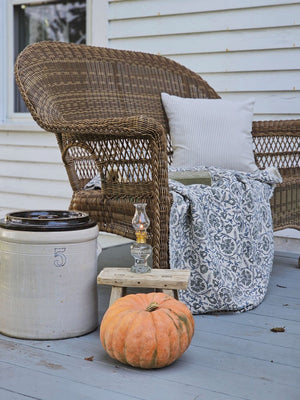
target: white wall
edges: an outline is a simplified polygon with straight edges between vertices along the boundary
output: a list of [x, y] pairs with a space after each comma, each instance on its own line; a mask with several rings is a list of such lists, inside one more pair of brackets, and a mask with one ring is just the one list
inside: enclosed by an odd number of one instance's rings
[[[300, 73], [300, 2], [267, 0], [213, 0], [209, 1], [191, 0], [88, 0], [92, 8], [88, 17], [91, 24], [89, 28], [90, 43], [98, 45], [157, 53], [168, 56], [202, 75], [222, 97], [235, 98], [254, 96], [257, 101], [255, 111], [257, 119], [273, 119], [300, 118], [300, 103], [299, 99]], [[0, 0], [0, 192], [0, 213], [18, 209], [66, 209], [69, 203], [71, 192], [54, 135], [43, 132], [30, 121], [11, 118], [7, 116], [6, 88], [8, 72], [6, 59], [8, 49], [12, 44], [12, 38], [7, 37], [7, 5], [10, 1]]]
[[8, 125], [6, 127], [2, 126], [0, 133], [0, 212], [2, 213], [20, 209], [67, 209], [72, 193], [67, 178], [56, 141], [55, 136], [49, 133], [43, 132], [37, 128], [36, 130], [28, 126], [19, 127], [17, 132], [12, 126]]
[[285, 119], [300, 118], [300, 2], [281, 0], [213, 0], [209, 1], [187, 0], [122, 0], [124, 1], [109, 1], [109, 47], [150, 52], [167, 56], [183, 64], [199, 74], [224, 98], [238, 98], [252, 96], [256, 97], [255, 119]]

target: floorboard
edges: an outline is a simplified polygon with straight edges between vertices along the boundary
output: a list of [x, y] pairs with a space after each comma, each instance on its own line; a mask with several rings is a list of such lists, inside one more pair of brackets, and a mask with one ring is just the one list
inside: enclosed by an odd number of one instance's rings
[[39, 398], [30, 397], [26, 395], [19, 393], [18, 393], [13, 390], [14, 391], [4, 389], [0, 389], [0, 398], [4, 400], [28, 400], [28, 398], [33, 399], [37, 399]]
[[[120, 364], [109, 357], [101, 346], [99, 338], [99, 329], [87, 335], [72, 339], [43, 341], [18, 339], [0, 335], [0, 400], [24, 400], [28, 399], [51, 400], [87, 400], [92, 399], [125, 400], [130, 399], [151, 400], [155, 398], [167, 400], [236, 400], [300, 400], [300, 270], [297, 266], [297, 260], [292, 258], [276, 257], [268, 291], [265, 299], [259, 307], [246, 313], [227, 313], [195, 316], [196, 331], [191, 345], [181, 358], [169, 367], [158, 370], [141, 370]], [[110, 289], [102, 285], [99, 289], [99, 319], [100, 321], [108, 305]], [[270, 330], [274, 327], [285, 327], [285, 332], [275, 333]]]

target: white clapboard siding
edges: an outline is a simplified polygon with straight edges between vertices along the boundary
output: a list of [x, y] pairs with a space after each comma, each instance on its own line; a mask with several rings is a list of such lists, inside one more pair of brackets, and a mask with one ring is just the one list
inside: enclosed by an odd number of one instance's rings
[[228, 31], [218, 32], [199, 32], [187, 34], [155, 36], [143, 36], [113, 39], [112, 42], [115, 48], [124, 48], [124, 43], [126, 43], [126, 49], [131, 50], [137, 50], [167, 55], [176, 53], [180, 54], [197, 53], [211, 53], [229, 51], [248, 51], [266, 49], [274, 49], [300, 47], [300, 42], [299, 27], [294, 27], [273, 28], [264, 29]]
[[[271, 71], [281, 71], [288, 76], [291, 70], [299, 74], [300, 47], [291, 49], [271, 50], [242, 52], [227, 52], [195, 54], [184, 55], [176, 54], [169, 56], [172, 59], [182, 64], [201, 75], [204, 73], [219, 72], [223, 73], [232, 72], [244, 72], [251, 73], [259, 71], [264, 71], [267, 73]], [[228, 76], [224, 74], [225, 82]]]
[[45, 147], [41, 149], [42, 148], [37, 147], [25, 146], [8, 145], [0, 147], [0, 160], [10, 160], [14, 159], [16, 161], [24, 161], [38, 163], [43, 162], [46, 160], [50, 163], [57, 163], [61, 162], [60, 153], [59, 155], [58, 149], [54, 148]]
[[72, 193], [65, 169], [62, 162], [55, 136], [40, 130], [30, 131], [26, 130], [20, 131], [4, 130], [0, 132], [0, 213], [23, 209], [67, 209], [69, 204]]
[[255, 93], [251, 92], [238, 92], [232, 93], [224, 92], [220, 92], [221, 97], [231, 100], [237, 99], [235, 100], [243, 99], [251, 97], [255, 97], [255, 112], [258, 113], [270, 114], [272, 111], [276, 113], [291, 114], [295, 114], [299, 112], [300, 96], [300, 92], [295, 92], [287, 93], [283, 97], [281, 92], [269, 92], [265, 93], [259, 92]]
[[34, 179], [15, 177], [4, 177], [0, 176], [0, 186], [2, 192], [19, 194], [30, 195], [34, 192], [37, 196], [45, 196], [65, 198], [70, 198], [71, 194], [71, 190], [63, 181], [53, 180], [48, 180]]
[[300, 73], [297, 71], [290, 71], [288, 75], [285, 71], [257, 71], [253, 72], [246, 72], [226, 73], [226, 82], [224, 79], [224, 75], [221, 73], [213, 73], [201, 74], [201, 77], [209, 83], [212, 87], [217, 88], [219, 92], [227, 92], [229, 87], [233, 91], [243, 91], [248, 92], [255, 91], [259, 92], [268, 91], [279, 91], [290, 90], [294, 91], [300, 87]]
[[43, 131], [39, 129], [36, 131], [28, 131], [17, 129], [14, 131], [4, 130], [0, 133], [0, 145], [14, 145], [19, 146], [44, 147], [46, 146], [55, 148], [57, 147], [57, 143], [55, 135], [51, 133]]
[[64, 210], [68, 209], [69, 203], [69, 199], [63, 198], [54, 197], [46, 196], [39, 196], [34, 194], [28, 195], [12, 193], [5, 193], [1, 192], [1, 203], [3, 202], [6, 206], [0, 206], [0, 210], [4, 210], [5, 212], [21, 210], [57, 210], [59, 209]]
[[253, 29], [257, 28], [261, 29], [285, 26], [292, 26], [300, 23], [300, 19], [299, 8], [297, 4], [283, 5], [268, 7], [263, 7], [257, 10], [257, 8], [229, 10], [225, 11], [221, 10], [217, 13], [213, 13], [209, 19], [207, 12], [182, 14], [179, 19], [177, 15], [172, 15], [134, 18], [111, 20], [110, 29], [110, 39], [120, 38], [122, 32], [121, 38], [130, 37], [141, 36], [189, 34], [196, 32], [211, 32]]
[[44, 162], [45, 163], [39, 163], [38, 166], [33, 162], [23, 162], [12, 160], [8, 161], [4, 161], [0, 160], [0, 175], [7, 177], [18, 177], [36, 179], [55, 181], [60, 181], [67, 182], [67, 178], [64, 167], [62, 163], [56, 164]]
[[255, 119], [285, 119], [300, 118], [300, 103], [299, 98], [300, 76], [299, 68], [300, 62], [300, 1], [268, 0], [216, 0], [209, 2], [203, 2], [191, 0], [184, 1], [178, 0], [170, 1], [148, 0], [109, 1], [109, 20], [108, 45], [114, 48], [143, 51], [166, 56], [186, 66], [200, 75], [223, 97], [237, 99], [250, 96], [256, 98]]
[[109, 10], [109, 18], [114, 19], [133, 18], [148, 17], [158, 15], [180, 15], [188, 13], [217, 11], [224, 10], [235, 9], [252, 8], [276, 5], [280, 4], [282, 5], [297, 4], [297, 1], [285, 0], [216, 0], [210, 1], [188, 0], [167, 0], [163, 1], [159, 0], [109, 0], [110, 5]]

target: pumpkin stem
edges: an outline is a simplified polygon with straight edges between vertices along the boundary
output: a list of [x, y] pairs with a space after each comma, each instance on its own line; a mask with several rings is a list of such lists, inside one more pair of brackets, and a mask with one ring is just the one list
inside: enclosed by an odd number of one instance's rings
[[156, 310], [159, 306], [160, 305], [156, 302], [151, 302], [146, 308], [145, 310], [151, 312]]

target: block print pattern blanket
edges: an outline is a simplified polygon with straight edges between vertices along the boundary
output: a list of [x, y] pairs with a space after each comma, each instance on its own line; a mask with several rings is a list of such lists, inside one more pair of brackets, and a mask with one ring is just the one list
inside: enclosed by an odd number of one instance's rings
[[266, 293], [273, 262], [273, 235], [271, 211], [269, 201], [273, 193], [275, 185], [281, 181], [281, 177], [275, 168], [249, 173], [226, 170], [218, 168], [203, 168], [211, 173], [211, 186], [201, 185], [186, 186], [174, 180], [169, 180], [170, 190], [173, 196], [173, 203], [170, 216], [170, 267], [174, 269], [187, 269], [191, 271], [190, 283], [188, 289], [179, 291], [179, 299], [187, 305], [194, 314], [199, 314], [220, 311], [245, 311], [253, 308], [260, 304]]

